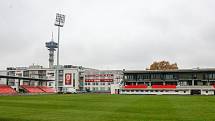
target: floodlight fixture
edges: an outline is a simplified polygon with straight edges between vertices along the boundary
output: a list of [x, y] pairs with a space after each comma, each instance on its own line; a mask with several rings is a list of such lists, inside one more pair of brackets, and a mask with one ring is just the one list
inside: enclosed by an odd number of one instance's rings
[[54, 25], [58, 27], [58, 41], [57, 56], [57, 60], [56, 75], [56, 80], [55, 87], [56, 85], [56, 90], [58, 93], [58, 89], [59, 75], [59, 55], [60, 41], [60, 27], [63, 27], [65, 22], [65, 15], [57, 13], [56, 12], [56, 17], [55, 24]]
[[57, 13], [56, 12], [56, 17], [55, 26], [63, 27], [65, 22], [65, 15]]

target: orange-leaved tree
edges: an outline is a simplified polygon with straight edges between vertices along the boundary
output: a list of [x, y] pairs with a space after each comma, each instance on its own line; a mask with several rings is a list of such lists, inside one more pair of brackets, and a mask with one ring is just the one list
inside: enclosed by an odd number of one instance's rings
[[177, 63], [170, 64], [170, 62], [163, 60], [164, 61], [160, 61], [156, 62], [158, 61], [153, 62], [153, 64], [151, 64], [149, 68], [146, 69], [149, 70], [177, 70], [178, 68]]

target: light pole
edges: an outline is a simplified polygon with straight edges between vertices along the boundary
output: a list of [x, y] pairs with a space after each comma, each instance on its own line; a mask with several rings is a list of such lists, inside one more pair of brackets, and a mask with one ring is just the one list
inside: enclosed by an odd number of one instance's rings
[[56, 14], [56, 20], [54, 25], [58, 27], [58, 42], [57, 57], [57, 61], [56, 76], [56, 82], [55, 87], [56, 85], [56, 90], [58, 93], [58, 89], [59, 75], [59, 52], [60, 42], [59, 44], [60, 36], [60, 27], [64, 27], [63, 26], [65, 22], [65, 15], [57, 13]]

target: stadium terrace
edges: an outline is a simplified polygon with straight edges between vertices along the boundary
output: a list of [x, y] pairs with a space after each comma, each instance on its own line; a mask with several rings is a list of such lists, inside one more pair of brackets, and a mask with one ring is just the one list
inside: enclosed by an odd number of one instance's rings
[[132, 94], [155, 95], [215, 95], [215, 68], [211, 68], [201, 69], [200, 68], [194, 69], [164, 70], [102, 70], [87, 68], [80, 66], [65, 65], [60, 68], [58, 77], [59, 77], [58, 85], [56, 88], [56, 69], [44, 68], [38, 65], [33, 65], [28, 67], [7, 68], [7, 70], [0, 71], [0, 94], [17, 94], [24, 93], [31, 94], [58, 93], [75, 93], [82, 92], [118, 94]]
[[144, 71], [136, 70], [131, 70], [123, 71], [124, 76], [123, 81], [123, 85], [119, 87], [117, 91], [117, 86], [115, 86], [115, 93], [124, 94], [156, 94], [160, 95], [167, 94], [190, 95], [215, 95], [215, 68], [201, 69], [197, 68], [199, 69], [191, 69], [169, 70], [142, 70]]

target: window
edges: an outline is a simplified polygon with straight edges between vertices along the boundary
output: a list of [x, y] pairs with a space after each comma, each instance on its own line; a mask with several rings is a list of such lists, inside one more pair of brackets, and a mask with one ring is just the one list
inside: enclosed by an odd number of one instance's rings
[[165, 77], [165, 79], [174, 79], [174, 75], [170, 74], [166, 74]]
[[125, 79], [128, 79], [127, 76], [124, 76]]
[[208, 75], [209, 79], [215, 79], [215, 73], [212, 73]]
[[144, 74], [143, 77], [145, 79], [150, 79], [150, 75], [148, 74]]
[[208, 91], [205, 92], [208, 93]]
[[50, 81], [49, 86], [52, 86], [53, 82], [51, 82]]
[[100, 90], [103, 91], [105, 90], [105, 87], [100, 87]]
[[75, 87], [75, 73], [73, 73], [73, 87]]
[[159, 74], [153, 74], [151, 75], [153, 79], [160, 79], [161, 77], [161, 75]]

